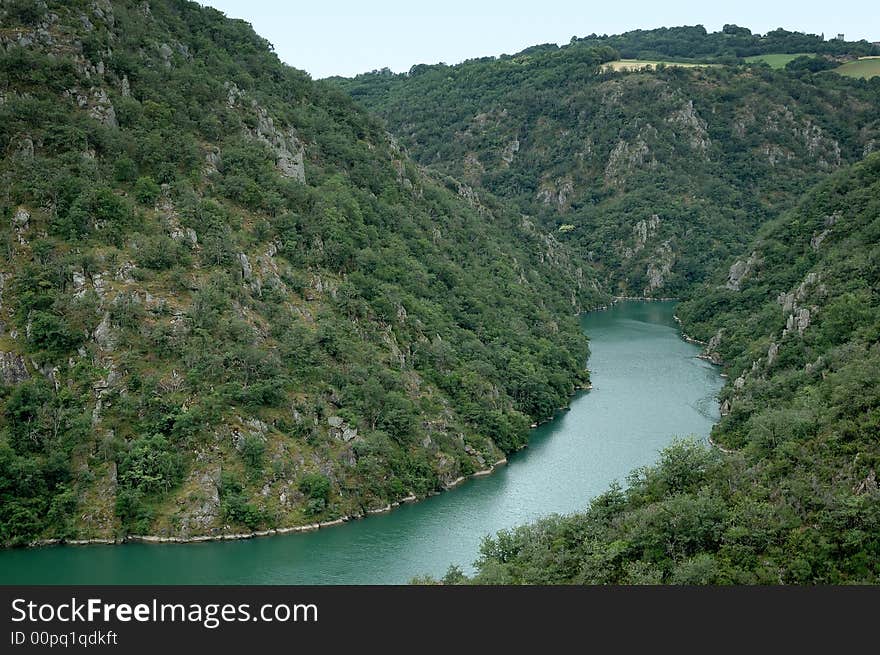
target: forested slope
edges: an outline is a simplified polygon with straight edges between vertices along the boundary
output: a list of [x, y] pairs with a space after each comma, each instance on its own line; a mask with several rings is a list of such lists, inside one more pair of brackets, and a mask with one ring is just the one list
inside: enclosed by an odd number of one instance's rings
[[[761, 225], [791, 207], [810, 186], [840, 167], [857, 161], [880, 144], [880, 80], [852, 81], [830, 73], [774, 71], [765, 66], [736, 63], [695, 68], [668, 67], [650, 71], [614, 72], [600, 66], [631, 48], [648, 48], [666, 55], [725, 48], [742, 40], [744, 54], [795, 43], [802, 35], [786, 33], [773, 38], [731, 34], [707, 35], [697, 28], [677, 28], [574, 40], [564, 47], [536, 46], [517, 54], [473, 60], [457, 65], [416, 65], [405, 75], [380, 71], [332, 81], [380, 116], [416, 160], [432, 169], [451, 174], [514, 203], [576, 249], [583, 261], [598, 266], [607, 289], [619, 295], [685, 296], [743, 250]], [[829, 42], [828, 48], [856, 49], [857, 44]]]
[[525, 443], [529, 423], [549, 415], [585, 380], [587, 345], [573, 314], [604, 299], [566, 247], [519, 215], [445, 176], [425, 174], [369, 116], [340, 92], [284, 65], [248, 25], [184, 0], [5, 1], [0, 4], [0, 239], [0, 544], [18, 544], [41, 538], [115, 538], [133, 533], [186, 536], [309, 523], [362, 513], [412, 494], [425, 495], [490, 464]]
[[[668, 449], [658, 465], [634, 472], [626, 489], [614, 488], [594, 501], [586, 512], [568, 517], [553, 517], [486, 540], [474, 581], [482, 583], [680, 583], [684, 584], [877, 583], [880, 578], [880, 493], [877, 481], [880, 453], [880, 154], [874, 154], [812, 189], [797, 206], [763, 228], [748, 250], [752, 264], [736, 289], [721, 274], [693, 300], [679, 307], [682, 320], [710, 342], [709, 351], [724, 362], [732, 382], [723, 393], [722, 419], [711, 434], [724, 451], [684, 441]], [[447, 582], [463, 582], [460, 572], [451, 570]]]

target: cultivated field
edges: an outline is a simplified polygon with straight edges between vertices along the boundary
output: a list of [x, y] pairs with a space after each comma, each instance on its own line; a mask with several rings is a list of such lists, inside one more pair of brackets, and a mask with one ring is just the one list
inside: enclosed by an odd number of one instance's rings
[[834, 72], [851, 77], [865, 78], [865, 79], [880, 75], [880, 56], [875, 56], [871, 57], [864, 57], [844, 64], [834, 70]]
[[774, 69], [779, 69], [783, 68], [791, 61], [801, 56], [815, 56], [815, 53], [795, 53], [793, 54], [788, 53], [784, 54], [768, 54], [746, 57], [744, 61], [751, 63], [760, 62], [764, 62]]

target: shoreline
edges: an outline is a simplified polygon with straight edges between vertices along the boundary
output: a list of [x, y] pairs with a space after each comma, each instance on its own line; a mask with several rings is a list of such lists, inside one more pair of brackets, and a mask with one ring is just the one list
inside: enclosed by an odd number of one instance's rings
[[[686, 334], [683, 330], [681, 319], [677, 315], [673, 315], [673, 318], [678, 325], [681, 337], [687, 342], [697, 345], [708, 346], [707, 342], [696, 339]], [[707, 440], [710, 445], [725, 454], [733, 454], [737, 451], [726, 448], [715, 442], [712, 437], [711, 432], [707, 436]], [[703, 352], [696, 356], [704, 360], [717, 367], [723, 367], [723, 363], [714, 360]], [[728, 380], [728, 374], [722, 372], [718, 375], [723, 379]]]
[[605, 305], [599, 305], [593, 308], [579, 313], [588, 313], [594, 311], [606, 311], [612, 306], [620, 302], [625, 301], [656, 302], [677, 302], [681, 299], [673, 297], [660, 297], [660, 298], [641, 296], [610, 296], [610, 302]]
[[[402, 505], [415, 503], [441, 493], [436, 491], [421, 498], [412, 493], [383, 507], [366, 510], [360, 514], [347, 515], [336, 519], [297, 526], [274, 528], [249, 532], [197, 535], [188, 537], [149, 535], [128, 535], [117, 539], [105, 538], [83, 539], [47, 539], [34, 541], [26, 545], [27, 549], [54, 546], [123, 545], [129, 543], [158, 544], [181, 544], [226, 541], [237, 541], [263, 537], [303, 533], [339, 526], [355, 520], [360, 520], [372, 515], [387, 513]], [[472, 478], [484, 477], [492, 474], [500, 466], [506, 465], [508, 461], [506, 457], [502, 457], [488, 468], [463, 476], [443, 486], [443, 491], [451, 490]]]
[[722, 453], [730, 455], [730, 454], [734, 454], [738, 451], [731, 449], [727, 448], [719, 444], [712, 439], [711, 434], [707, 438], [710, 445], [722, 452]]

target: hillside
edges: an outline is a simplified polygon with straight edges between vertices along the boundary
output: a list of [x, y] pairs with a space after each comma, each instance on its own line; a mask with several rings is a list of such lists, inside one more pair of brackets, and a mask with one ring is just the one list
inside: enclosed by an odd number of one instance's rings
[[632, 31], [617, 35], [590, 35], [572, 41], [593, 46], [606, 46], [615, 49], [622, 57], [635, 59], [672, 58], [700, 59], [731, 62], [761, 55], [812, 53], [834, 56], [867, 56], [880, 54], [878, 46], [863, 40], [854, 42], [833, 38], [825, 40], [824, 35], [807, 34], [778, 28], [762, 35], [753, 33], [747, 28], [728, 23], [719, 32], [708, 32], [702, 25], [670, 27]]
[[[722, 274], [694, 300], [680, 305], [680, 316], [700, 337], [711, 339], [707, 351], [724, 364], [733, 382], [723, 391], [722, 419], [712, 436], [724, 451], [684, 442], [667, 449], [658, 465], [634, 472], [625, 491], [617, 487], [596, 499], [584, 514], [552, 518], [486, 540], [474, 583], [668, 583], [685, 584], [876, 583], [880, 580], [880, 493], [876, 477], [880, 462], [880, 251], [880, 154], [874, 154], [809, 191], [798, 206], [764, 227], [746, 251], [752, 266], [735, 289]], [[453, 568], [445, 579], [451, 583], [467, 581]]]
[[[704, 67], [665, 66], [656, 70], [614, 71], [604, 66], [621, 56], [654, 59], [701, 51], [704, 31], [676, 31], [677, 49], [659, 47], [630, 48], [616, 37], [579, 39], [564, 47], [536, 46], [515, 55], [473, 60], [457, 65], [418, 65], [403, 75], [380, 71], [334, 81], [358, 102], [379, 114], [414, 159], [429, 168], [464, 179], [468, 184], [511, 202], [545, 226], [599, 269], [604, 287], [618, 295], [684, 296], [743, 250], [761, 225], [792, 206], [808, 188], [841, 166], [857, 161], [880, 144], [880, 120], [877, 115], [880, 87], [876, 80], [855, 81], [827, 73], [776, 71], [762, 65], [733, 64]], [[790, 39], [792, 53], [805, 52], [808, 44]], [[762, 52], [757, 46], [742, 53]]]
[[337, 90], [283, 64], [247, 24], [185, 0], [5, 1], [0, 6], [0, 213], [3, 217], [0, 308], [0, 544], [22, 544], [36, 539], [117, 538], [132, 534], [188, 537], [333, 520], [435, 492], [524, 445], [530, 423], [548, 416], [585, 382], [587, 345], [573, 314], [606, 298], [564, 245], [529, 220], [445, 175], [424, 172], [378, 124]]

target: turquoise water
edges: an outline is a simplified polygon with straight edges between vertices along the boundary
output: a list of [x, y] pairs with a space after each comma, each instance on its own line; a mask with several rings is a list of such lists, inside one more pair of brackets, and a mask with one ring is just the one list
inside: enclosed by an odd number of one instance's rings
[[582, 326], [591, 339], [590, 367], [594, 389], [573, 397], [570, 410], [534, 430], [529, 446], [490, 476], [470, 480], [454, 490], [389, 513], [314, 532], [239, 541], [177, 545], [70, 546], [0, 551], [0, 584], [397, 584], [426, 573], [441, 576], [453, 562], [470, 572], [483, 536], [552, 513], [567, 513], [581, 509], [614, 480], [622, 481], [633, 468], [656, 461], [659, 451], [676, 436], [697, 435], [705, 439], [718, 416], [716, 396], [723, 383], [716, 368], [697, 357], [698, 348], [682, 340], [673, 318], [674, 302], [622, 302], [605, 311], [582, 315]]

